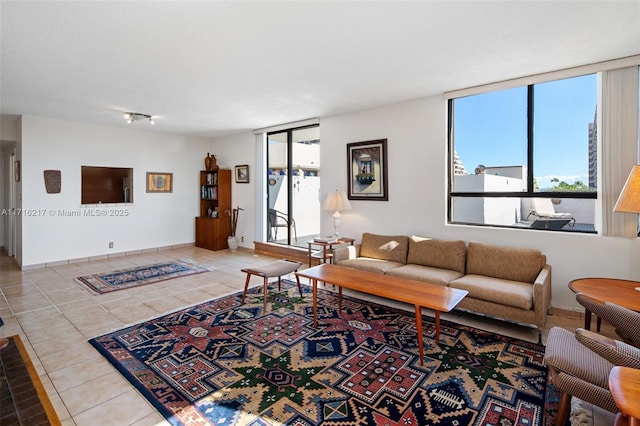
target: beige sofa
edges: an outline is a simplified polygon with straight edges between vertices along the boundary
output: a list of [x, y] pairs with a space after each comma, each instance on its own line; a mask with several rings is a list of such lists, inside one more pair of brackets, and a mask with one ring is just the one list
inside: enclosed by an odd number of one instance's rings
[[337, 265], [467, 290], [468, 294], [456, 308], [500, 319], [537, 327], [540, 337], [551, 302], [551, 266], [546, 264], [546, 257], [539, 250], [498, 246], [471, 241], [467, 244], [464, 240], [446, 240], [412, 236], [389, 236], [364, 233], [360, 244], [338, 248], [334, 251], [333, 262]]

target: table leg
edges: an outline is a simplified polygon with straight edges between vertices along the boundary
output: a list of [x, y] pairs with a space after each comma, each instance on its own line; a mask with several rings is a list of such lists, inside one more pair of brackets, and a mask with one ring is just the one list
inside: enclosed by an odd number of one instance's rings
[[419, 305], [415, 305], [415, 316], [417, 335], [419, 349], [421, 366], [424, 365], [424, 359], [423, 336], [422, 323], [421, 308]]
[[314, 328], [317, 328], [317, 279], [312, 279], [313, 291], [312, 290], [313, 296], [313, 310], [314, 324]]
[[590, 330], [591, 320], [592, 316], [591, 312], [587, 309], [585, 309], [585, 324], [584, 328], [587, 330]]
[[266, 307], [268, 295], [268, 278], [266, 277], [264, 277], [263, 292], [263, 311], [266, 312]]
[[339, 314], [341, 313], [342, 309], [342, 286], [338, 286], [339, 290]]
[[436, 341], [439, 345], [440, 341], [440, 311], [436, 310], [435, 311], [435, 315], [436, 335]]

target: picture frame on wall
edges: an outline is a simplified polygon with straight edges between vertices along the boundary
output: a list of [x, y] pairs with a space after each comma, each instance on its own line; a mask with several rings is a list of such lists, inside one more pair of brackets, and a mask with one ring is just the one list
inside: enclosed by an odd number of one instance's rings
[[249, 166], [247, 165], [236, 165], [235, 168], [235, 182], [238, 183], [249, 183]]
[[173, 184], [173, 173], [163, 172], [146, 172], [146, 193], [168, 193], [172, 192]]
[[388, 180], [387, 165], [387, 139], [379, 139], [370, 141], [356, 142], [347, 144], [347, 164], [348, 186], [348, 199], [356, 200], [388, 201], [388, 188], [387, 184]]

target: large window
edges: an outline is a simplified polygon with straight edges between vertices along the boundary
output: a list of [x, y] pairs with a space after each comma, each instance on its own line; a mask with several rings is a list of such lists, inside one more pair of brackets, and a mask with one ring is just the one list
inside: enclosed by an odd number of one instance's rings
[[449, 187], [449, 222], [482, 225], [585, 232], [594, 232], [595, 202], [597, 195], [597, 78], [595, 74], [588, 75], [453, 99], [449, 101], [450, 174]]

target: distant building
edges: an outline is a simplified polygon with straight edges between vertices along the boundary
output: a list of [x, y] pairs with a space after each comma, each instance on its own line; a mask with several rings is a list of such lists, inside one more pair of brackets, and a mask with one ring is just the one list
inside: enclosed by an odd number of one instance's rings
[[467, 173], [465, 167], [456, 151], [454, 149], [454, 175], [466, 175]]
[[588, 150], [589, 172], [589, 180], [588, 185], [590, 190], [596, 191], [597, 187], [597, 106], [594, 115], [594, 119], [592, 123], [589, 123], [588, 128], [589, 132], [588, 139]]

